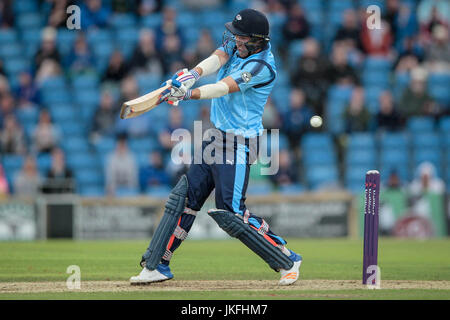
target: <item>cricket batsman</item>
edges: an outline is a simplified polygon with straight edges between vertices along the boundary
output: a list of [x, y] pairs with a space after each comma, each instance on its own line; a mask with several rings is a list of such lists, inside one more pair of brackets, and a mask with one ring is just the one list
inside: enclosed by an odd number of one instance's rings
[[[298, 280], [302, 257], [286, 247], [286, 240], [272, 232], [265, 220], [250, 212], [245, 205], [245, 197], [249, 176], [250, 166], [257, 157], [259, 145], [258, 138], [263, 133], [262, 116], [267, 99], [272, 90], [276, 76], [276, 67], [269, 40], [269, 22], [263, 13], [252, 9], [244, 9], [235, 16], [232, 22], [226, 22], [222, 45], [190, 71], [184, 69], [178, 72], [169, 80], [171, 87], [163, 92], [163, 97], [170, 105], [177, 105], [181, 101], [191, 99], [212, 99], [211, 108], [211, 121], [215, 127], [212, 131], [211, 141], [202, 141], [202, 151], [213, 146], [215, 151], [222, 150], [218, 157], [224, 160], [211, 163], [202, 157], [201, 161], [192, 163], [186, 175], [182, 176], [171, 192], [165, 206], [164, 214], [140, 263], [142, 270], [139, 275], [131, 277], [130, 284], [144, 284], [163, 281], [173, 278], [169, 265], [173, 253], [187, 236], [198, 212], [210, 194], [215, 189], [216, 209], [212, 209], [207, 212], [226, 233], [238, 239], [252, 251], [262, 258], [273, 270], [281, 274], [280, 285], [289, 285]], [[218, 71], [217, 82], [190, 89], [200, 77], [209, 75]]]

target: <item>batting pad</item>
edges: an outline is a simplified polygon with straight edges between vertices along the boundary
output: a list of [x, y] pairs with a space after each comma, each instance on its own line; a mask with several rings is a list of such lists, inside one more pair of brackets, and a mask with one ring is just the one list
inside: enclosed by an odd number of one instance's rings
[[244, 222], [241, 216], [225, 210], [212, 209], [208, 211], [208, 214], [215, 220], [219, 227], [229, 234], [230, 236], [238, 239], [259, 256], [273, 269], [278, 272], [281, 268], [287, 270], [292, 268], [293, 262], [290, 258], [281, 251], [279, 247], [275, 246], [265, 239], [263, 235], [259, 233], [248, 224]]
[[166, 250], [169, 241], [176, 228], [178, 220], [185, 208], [185, 205], [188, 188], [188, 181], [186, 175], [183, 175], [180, 179], [177, 184], [172, 190], [166, 203], [164, 213], [158, 226], [144, 255], [142, 256], [141, 265], [145, 262], [145, 266], [150, 270], [154, 270], [160, 262]]

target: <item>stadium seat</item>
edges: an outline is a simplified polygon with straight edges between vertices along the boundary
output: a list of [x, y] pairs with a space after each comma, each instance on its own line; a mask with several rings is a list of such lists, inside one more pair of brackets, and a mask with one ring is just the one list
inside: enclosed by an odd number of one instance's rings
[[439, 176], [442, 176], [442, 159], [443, 161], [442, 154], [440, 148], [421, 148], [423, 149], [418, 149], [413, 152], [413, 164], [415, 168], [419, 165], [424, 162], [429, 162], [433, 164], [434, 165]]
[[336, 156], [334, 152], [334, 150], [326, 149], [304, 149], [305, 151], [303, 155], [303, 161], [304, 165], [308, 167], [312, 165], [335, 165], [337, 162]]
[[392, 164], [401, 165], [405, 165], [409, 163], [409, 156], [408, 152], [405, 152], [405, 150], [397, 149], [381, 149], [380, 160], [380, 164], [383, 165], [388, 165]]
[[372, 133], [366, 132], [362, 133], [352, 133], [348, 138], [348, 148], [349, 150], [358, 149], [368, 149], [370, 150], [375, 149], [376, 145], [375, 137]]
[[135, 15], [127, 13], [114, 13], [110, 18], [108, 22], [112, 27], [118, 30], [120, 30], [126, 28], [130, 28], [136, 26], [137, 23]]
[[450, 116], [443, 116], [445, 117], [441, 117], [441, 119], [439, 121], [439, 130], [443, 133], [450, 132]]
[[87, 139], [79, 136], [72, 137], [71, 136], [64, 138], [61, 142], [61, 146], [67, 154], [68, 153], [72, 154], [77, 153], [87, 153], [89, 150], [89, 145]]
[[39, 171], [43, 175], [45, 176], [47, 173], [49, 169], [50, 171], [52, 160], [51, 155], [47, 153], [39, 153], [36, 159], [37, 167]]
[[426, 132], [432, 131], [434, 130], [435, 122], [433, 118], [431, 117], [421, 117], [417, 116], [410, 118], [407, 122], [407, 128], [411, 133]]
[[75, 153], [66, 154], [66, 160], [67, 166], [74, 170], [86, 169], [97, 170], [101, 170], [98, 168], [101, 168], [101, 164], [96, 154], [94, 153], [89, 152], [83, 153], [73, 152]]
[[316, 190], [320, 188], [331, 184], [333, 185], [339, 182], [337, 169], [335, 166], [325, 165], [324, 166], [320, 165], [314, 165], [316, 166], [311, 166], [307, 169], [306, 174], [306, 178], [311, 189]]
[[24, 30], [34, 28], [38, 28], [42, 27], [43, 21], [43, 19], [39, 13], [40, 12], [25, 12], [15, 17], [15, 23], [16, 25], [19, 29]]
[[150, 186], [152, 187], [148, 187], [145, 192], [146, 194], [147, 195], [151, 197], [162, 198], [167, 198], [171, 191], [171, 187], [167, 186]]
[[377, 162], [377, 154], [375, 150], [376, 149], [348, 149], [347, 153], [346, 154], [346, 162], [347, 166], [360, 165], [364, 165], [372, 167], [376, 167], [375, 166]]
[[331, 135], [328, 133], [306, 133], [302, 138], [300, 143], [301, 148], [306, 152], [315, 149], [334, 150], [333, 147], [333, 141]]
[[273, 189], [271, 185], [269, 184], [249, 184], [247, 190], [247, 195], [267, 195], [271, 193], [272, 193]]
[[300, 194], [304, 192], [305, 192], [305, 188], [303, 185], [296, 183], [298, 184], [295, 184], [281, 185], [278, 190], [281, 194], [288, 195], [293, 195]]
[[403, 132], [385, 132], [381, 134], [379, 142], [382, 149], [387, 148], [395, 149], [399, 150], [406, 149], [410, 147], [410, 140], [409, 135]]
[[421, 133], [413, 134], [411, 139], [413, 148], [440, 148], [441, 146], [441, 141], [440, 136], [438, 133], [430, 132], [423, 132], [425, 133]]
[[94, 169], [83, 169], [79, 170], [75, 170], [74, 175], [78, 186], [86, 187], [87, 186], [102, 186], [104, 181], [103, 175], [103, 171], [102, 170]]

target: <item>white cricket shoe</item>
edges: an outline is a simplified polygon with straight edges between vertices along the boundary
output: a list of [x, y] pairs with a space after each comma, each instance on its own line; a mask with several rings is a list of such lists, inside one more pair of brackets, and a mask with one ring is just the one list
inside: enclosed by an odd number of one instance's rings
[[143, 269], [140, 273], [139, 275], [131, 277], [130, 280], [130, 284], [147, 284], [149, 283], [165, 281], [173, 278], [173, 274], [170, 272], [170, 268], [168, 266], [161, 264], [159, 264], [155, 270], [150, 270], [145, 267]]
[[279, 285], [288, 285], [292, 284], [298, 280], [299, 274], [299, 269], [302, 261], [302, 257], [299, 255], [290, 250], [292, 254], [291, 253], [290, 260], [291, 258], [294, 262], [293, 266], [289, 270], [281, 269], [280, 268], [281, 278], [279, 282]]

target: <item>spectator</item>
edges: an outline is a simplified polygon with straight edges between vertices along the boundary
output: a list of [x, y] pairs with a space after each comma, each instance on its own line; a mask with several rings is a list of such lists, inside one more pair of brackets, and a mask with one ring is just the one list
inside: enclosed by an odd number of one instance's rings
[[302, 135], [310, 129], [310, 119], [313, 115], [313, 113], [309, 106], [306, 104], [305, 97], [305, 93], [300, 89], [293, 89], [290, 94], [290, 108], [282, 117], [282, 125], [281, 127], [284, 134], [288, 137], [291, 148], [296, 148], [298, 145]]
[[354, 85], [359, 83], [358, 77], [354, 69], [348, 63], [347, 50], [344, 46], [335, 44], [333, 47], [331, 62], [327, 72], [331, 83], [337, 85]]
[[386, 185], [386, 188], [390, 190], [400, 190], [402, 189], [402, 185], [400, 177], [395, 169], [393, 171], [392, 169], [388, 177]]
[[0, 162], [0, 198], [3, 197], [7, 196], [9, 193], [9, 184], [4, 171], [2, 164]]
[[181, 49], [184, 45], [184, 40], [183, 35], [181, 29], [177, 24], [176, 20], [177, 16], [176, 10], [169, 6], [165, 6], [162, 13], [163, 15], [162, 19], [162, 23], [156, 28], [156, 39], [155, 41], [156, 47], [160, 52], [163, 48], [163, 44], [165, 44], [167, 36], [172, 36], [178, 38], [180, 42], [179, 46]]
[[147, 72], [160, 77], [163, 75], [163, 71], [160, 53], [156, 50], [155, 43], [155, 36], [152, 30], [148, 29], [141, 29], [139, 36], [139, 41], [136, 47], [130, 60], [130, 72]]
[[448, 1], [436, 0], [422, 0], [417, 7], [417, 13], [421, 31], [421, 35], [425, 42], [430, 40], [433, 29], [436, 25], [442, 25], [448, 27], [450, 20], [450, 5]]
[[175, 146], [176, 142], [171, 140], [171, 136], [174, 130], [182, 128], [183, 122], [183, 118], [182, 109], [177, 107], [172, 107], [169, 112], [169, 117], [167, 126], [159, 132], [158, 137], [159, 142], [162, 148], [163, 154], [164, 157], [168, 155], [171, 151], [174, 146]]
[[286, 21], [282, 28], [282, 32], [284, 37], [288, 44], [293, 40], [302, 39], [306, 38], [309, 34], [309, 28], [310, 30], [309, 24], [300, 5], [297, 3], [293, 3], [295, 4], [291, 5], [287, 13]]
[[200, 107], [200, 120], [202, 124], [202, 135], [209, 129], [214, 128], [214, 126], [211, 121], [210, 118], [210, 106], [206, 104], [205, 104]]
[[328, 77], [326, 73], [328, 66], [328, 62], [326, 58], [321, 55], [319, 43], [313, 38], [304, 39], [304, 48], [303, 53], [293, 70], [291, 77], [292, 84], [296, 87], [301, 88], [304, 92], [308, 92], [307, 101], [315, 111], [316, 113], [321, 114], [323, 109], [323, 103], [326, 93]]
[[76, 0], [51, 0], [46, 2], [51, 2], [51, 6], [50, 13], [48, 16], [48, 20], [47, 25], [57, 29], [60, 28], [65, 28], [67, 25], [67, 21], [68, 15], [66, 11], [69, 6], [76, 4]]
[[393, 36], [392, 36], [389, 24], [384, 20], [381, 20], [381, 29], [369, 29], [364, 22], [361, 33], [361, 39], [362, 47], [365, 53], [369, 55], [373, 55], [388, 56], [391, 54], [391, 47], [393, 43]]
[[294, 184], [298, 182], [298, 174], [296, 168], [292, 165], [292, 161], [291, 156], [288, 150], [280, 150], [278, 160], [279, 162], [277, 174], [269, 176], [273, 184], [278, 187], [283, 186], [290, 185]]
[[9, 114], [5, 119], [3, 128], [0, 133], [0, 149], [1, 153], [11, 154], [22, 155], [26, 153], [26, 144], [25, 135], [23, 130], [20, 126], [14, 114]]
[[385, 91], [379, 96], [380, 104], [380, 109], [376, 116], [376, 125], [378, 130], [395, 131], [401, 129], [402, 123], [401, 117], [399, 113], [395, 110], [394, 103], [392, 95], [389, 91]]
[[114, 196], [119, 189], [136, 190], [138, 189], [138, 172], [134, 155], [128, 148], [127, 139], [126, 135], [120, 135], [118, 138], [116, 148], [108, 157], [106, 164], [106, 170], [105, 174], [106, 180], [106, 193]]
[[350, 103], [346, 108], [344, 112], [344, 118], [346, 134], [347, 133], [366, 131], [369, 130], [370, 120], [370, 114], [365, 104], [364, 90], [361, 86], [353, 89], [351, 98]]
[[397, 59], [394, 64], [394, 68], [396, 73], [409, 72], [413, 69], [419, 66], [419, 63], [423, 62], [424, 54], [424, 49], [415, 41], [413, 37], [406, 37], [401, 41], [403, 42], [399, 50], [399, 53]]
[[42, 109], [39, 115], [39, 121], [36, 127], [33, 132], [33, 151], [40, 153], [51, 153], [54, 148], [58, 145], [60, 137], [60, 133], [58, 128], [52, 123], [51, 118], [49, 113], [46, 109]]
[[51, 168], [47, 173], [46, 178], [42, 186], [42, 192], [47, 194], [66, 193], [73, 193], [75, 190], [73, 175], [72, 171], [66, 167], [65, 156], [64, 152], [59, 148], [54, 148], [51, 152]]
[[152, 151], [149, 156], [149, 162], [146, 166], [141, 168], [139, 174], [140, 187], [142, 192], [146, 192], [150, 190], [154, 186], [166, 186], [170, 187], [171, 183], [170, 178], [167, 172], [165, 171], [161, 152], [157, 151]]
[[441, 179], [436, 176], [436, 169], [433, 164], [427, 162], [423, 162], [418, 166], [416, 171], [416, 175], [414, 179], [409, 186], [409, 191], [412, 197], [419, 197], [428, 192], [435, 193], [442, 195], [445, 191], [445, 184]]
[[432, 41], [430, 45], [426, 47], [425, 52], [425, 62], [424, 66], [428, 71], [433, 72], [438, 72], [440, 73], [445, 72], [450, 73], [450, 46], [448, 28], [441, 25], [436, 25], [433, 29], [433, 36]]
[[0, 1], [0, 29], [5, 28], [10, 28], [14, 26], [14, 17], [12, 5], [13, 1], [11, 0], [2, 0], [4, 1]]
[[37, 86], [40, 86], [45, 80], [49, 78], [61, 76], [63, 72], [59, 64], [53, 60], [49, 59], [45, 59], [42, 63], [40, 67], [37, 71], [35, 77], [35, 82]]
[[429, 94], [427, 90], [427, 86], [426, 81], [427, 77], [427, 73], [425, 69], [419, 67], [412, 70], [411, 75], [411, 80], [409, 85], [403, 92], [401, 98], [399, 102], [399, 111], [406, 120], [412, 116], [433, 115], [437, 113], [436, 106], [432, 98]]
[[41, 68], [41, 64], [46, 60], [50, 60], [59, 65], [60, 65], [61, 61], [60, 55], [56, 46], [55, 39], [56, 41], [56, 30], [51, 27], [46, 27], [42, 32], [42, 41], [40, 47], [36, 53], [34, 57], [34, 64], [35, 70], [39, 70]]
[[19, 106], [26, 105], [30, 103], [39, 104], [40, 102], [40, 94], [38, 89], [33, 80], [33, 78], [30, 72], [24, 72], [19, 73], [19, 83], [17, 89], [15, 90], [15, 94], [18, 101]]
[[15, 102], [13, 96], [8, 92], [7, 92], [1, 96], [0, 97], [0, 125], [4, 125], [4, 120], [7, 116], [11, 114], [15, 115], [16, 113]]
[[164, 39], [163, 46], [161, 50], [163, 72], [165, 75], [174, 73], [181, 68], [179, 67], [185, 65], [181, 43], [180, 39], [177, 35], [173, 34], [174, 35], [167, 35]]
[[[137, 117], [124, 121], [119, 118], [117, 118], [115, 129], [116, 133], [125, 134], [131, 137], [135, 137], [144, 136], [149, 134], [152, 127], [150, 124], [153, 119], [151, 114], [153, 113], [149, 112], [141, 115]], [[121, 85], [121, 95], [120, 102], [117, 106], [121, 106], [123, 102], [137, 98], [140, 94], [139, 93], [139, 89], [135, 77], [129, 76], [122, 80]], [[119, 112], [118, 110], [115, 111]]]
[[102, 28], [106, 26], [111, 14], [110, 8], [103, 4], [102, 5], [102, 0], [87, 0], [80, 6], [81, 14], [81, 27], [84, 31], [90, 28]]
[[360, 37], [361, 29], [358, 18], [358, 16], [353, 9], [349, 9], [344, 12], [343, 17], [342, 24], [337, 31], [335, 36], [334, 41], [345, 46], [345, 47], [357, 49], [361, 50], [361, 41]]
[[269, 97], [264, 108], [262, 119], [264, 128], [269, 131], [272, 129], [279, 129], [281, 126], [281, 117], [272, 99]]
[[117, 50], [115, 51], [114, 51], [109, 60], [109, 63], [104, 75], [103, 76], [102, 81], [106, 81], [119, 82], [123, 80], [127, 74], [128, 72], [128, 68], [126, 64], [123, 56], [121, 52]]
[[17, 174], [14, 180], [14, 193], [17, 195], [34, 196], [40, 192], [43, 183], [42, 178], [39, 173], [36, 167], [36, 163], [35, 158], [31, 156], [27, 156], [24, 163], [22, 170]]
[[211, 35], [211, 32], [207, 29], [202, 29], [199, 37], [195, 46], [194, 52], [191, 54], [185, 54], [186, 60], [188, 66], [193, 66], [197, 65], [199, 61], [202, 61], [211, 55], [211, 54], [216, 48], [214, 41]]
[[158, 13], [162, 11], [164, 0], [137, 0], [137, 13], [141, 16], [147, 16], [152, 14], [153, 13]]
[[394, 21], [394, 38], [396, 48], [398, 48], [401, 44], [405, 38], [410, 38], [415, 36], [418, 32], [419, 28], [416, 15], [414, 11], [410, 4], [406, 3], [400, 3], [398, 13], [396, 16]]
[[98, 140], [101, 136], [112, 136], [114, 133], [114, 127], [117, 120], [117, 110], [115, 110], [114, 105], [115, 101], [112, 95], [109, 91], [102, 91], [101, 95], [99, 108], [97, 110], [95, 114], [93, 123], [92, 128], [91, 137], [94, 141]]
[[74, 50], [70, 53], [68, 57], [68, 61], [67, 65], [70, 76], [74, 76], [85, 73], [91, 73], [95, 72], [94, 57], [89, 48], [88, 44], [84, 35], [80, 33], [75, 41], [74, 46]]
[[384, 15], [384, 19], [389, 25], [394, 41], [397, 35], [397, 22], [396, 24], [399, 15], [400, 9], [400, 5], [399, 0], [387, 0], [386, 2], [386, 6]]

